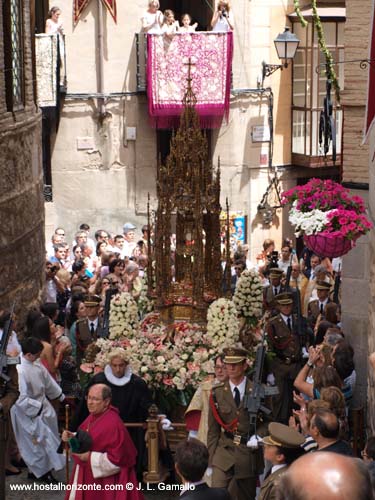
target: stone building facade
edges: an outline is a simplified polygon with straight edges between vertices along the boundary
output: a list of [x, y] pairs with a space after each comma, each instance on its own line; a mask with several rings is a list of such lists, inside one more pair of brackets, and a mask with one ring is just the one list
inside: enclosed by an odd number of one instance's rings
[[[371, 253], [369, 242], [373, 235], [360, 238], [356, 246], [343, 260], [342, 301], [343, 316], [342, 320], [344, 330], [355, 351], [355, 356], [357, 375], [357, 383], [354, 399], [355, 406], [366, 406], [367, 386], [367, 359], [372, 335], [368, 316], [365, 312], [369, 306], [370, 288], [370, 257]], [[365, 119], [367, 96], [367, 84], [368, 72], [361, 69], [358, 62], [345, 64], [345, 88], [341, 93], [341, 101], [344, 111], [344, 135], [342, 179], [345, 185], [350, 188], [352, 193], [363, 197], [367, 202], [369, 198], [369, 149], [367, 145], [363, 145], [363, 134]], [[353, 60], [364, 59], [368, 58], [368, 42], [370, 34], [372, 0], [367, 0], [358, 3], [352, 0], [346, 0], [345, 46], [345, 59], [349, 61]], [[368, 212], [371, 218], [371, 205]]]
[[[55, 226], [62, 225], [71, 237], [80, 223], [87, 222], [93, 227], [105, 227], [115, 233], [120, 231], [124, 222], [130, 220], [140, 227], [146, 220], [146, 199], [150, 191], [152, 207], [156, 207], [155, 192], [156, 162], [166, 138], [149, 125], [146, 93], [137, 93], [137, 50], [135, 34], [140, 32], [141, 18], [147, 6], [147, 1], [117, 2], [118, 21], [116, 25], [108, 12], [104, 11], [104, 92], [111, 95], [106, 99], [104, 120], [99, 120], [98, 100], [89, 96], [97, 91], [97, 31], [98, 1], [92, 0], [75, 27], [71, 21], [71, 0], [61, 0], [59, 4], [65, 24], [67, 68], [67, 94], [62, 106], [59, 129], [52, 142], [52, 168], [53, 202], [46, 204], [46, 237], [50, 237]], [[253, 258], [260, 250], [265, 237], [273, 237], [280, 243], [282, 235], [291, 235], [291, 230], [282, 211], [278, 210], [270, 227], [264, 226], [256, 210], [270, 179], [270, 172], [268, 168], [269, 142], [254, 142], [251, 134], [254, 127], [267, 125], [268, 101], [250, 90], [257, 90], [263, 59], [269, 63], [279, 63], [273, 41], [289, 22], [287, 15], [293, 11], [293, 0], [241, 0], [231, 3], [235, 20], [233, 76], [229, 121], [210, 133], [210, 146], [214, 164], [220, 155], [222, 174], [222, 206], [229, 197], [232, 211], [247, 215], [247, 232]], [[291, 66], [265, 79], [264, 87], [271, 86], [274, 94], [274, 144], [273, 165], [280, 166], [281, 187], [289, 187], [300, 174], [291, 165]], [[209, 22], [214, 1], [204, 2], [193, 0], [177, 2], [162, 0], [161, 9], [178, 7]], [[127, 127], [136, 127], [136, 140], [128, 140], [126, 134]], [[114, 95], [121, 92], [133, 93], [125, 96]], [[305, 171], [303, 177], [311, 175]]]
[[17, 302], [16, 309], [21, 320], [24, 315], [26, 308], [38, 301], [43, 286], [45, 253], [44, 246], [44, 206], [42, 192], [41, 151], [41, 116], [35, 104], [32, 37], [33, 27], [30, 15], [34, 8], [32, 0], [1, 0], [0, 5], [0, 67], [5, 68], [0, 74], [0, 217], [1, 224], [0, 245], [0, 309], [7, 308], [15, 298]]

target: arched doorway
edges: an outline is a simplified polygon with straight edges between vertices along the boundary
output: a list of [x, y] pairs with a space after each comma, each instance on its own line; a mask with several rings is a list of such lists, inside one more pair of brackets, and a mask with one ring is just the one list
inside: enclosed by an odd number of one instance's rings
[[160, 9], [163, 13], [167, 9], [173, 10], [175, 14], [175, 19], [181, 23], [181, 16], [187, 12], [192, 18], [192, 24], [196, 22], [198, 23], [197, 31], [203, 31], [210, 30], [210, 24], [215, 4], [214, 0], [160, 0]]

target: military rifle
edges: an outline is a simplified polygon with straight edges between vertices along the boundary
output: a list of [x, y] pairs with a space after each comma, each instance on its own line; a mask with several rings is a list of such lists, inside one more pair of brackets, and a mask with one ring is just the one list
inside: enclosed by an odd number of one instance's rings
[[12, 326], [14, 310], [15, 306], [15, 302], [13, 302], [9, 317], [4, 324], [2, 337], [0, 341], [0, 377], [7, 382], [10, 380], [9, 376], [5, 373], [7, 368], [7, 355], [6, 353], [9, 340], [12, 333]]
[[110, 306], [112, 297], [118, 293], [118, 288], [112, 286], [112, 287], [108, 289], [105, 293], [105, 301], [103, 317], [103, 325], [101, 330], [100, 337], [104, 338], [108, 338], [109, 334], [109, 324]]
[[336, 274], [334, 284], [333, 297], [333, 301], [334, 303], [339, 304], [339, 293], [341, 282], [341, 265], [339, 265], [339, 268], [337, 273]]
[[265, 398], [268, 396], [274, 396], [280, 393], [277, 387], [266, 386], [266, 385], [262, 383], [263, 370], [266, 353], [265, 336], [265, 330], [263, 329], [262, 341], [258, 347], [256, 353], [253, 381], [252, 393], [244, 396], [244, 408], [249, 412], [249, 435], [256, 434], [256, 425], [259, 411], [268, 416], [271, 414], [271, 410], [264, 405]]
[[292, 265], [293, 255], [291, 255], [290, 261], [287, 270], [285, 284], [285, 289], [286, 291], [290, 291], [290, 282], [292, 270]]

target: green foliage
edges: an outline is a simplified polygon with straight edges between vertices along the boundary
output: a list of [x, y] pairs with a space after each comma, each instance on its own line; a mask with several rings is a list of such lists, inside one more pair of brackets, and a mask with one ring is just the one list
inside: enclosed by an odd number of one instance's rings
[[[332, 55], [326, 44], [324, 32], [320, 17], [319, 16], [317, 8], [317, 0], [312, 0], [313, 21], [317, 31], [317, 35], [319, 47], [325, 57], [326, 61], [326, 75], [329, 80], [331, 80], [335, 93], [337, 102], [340, 102], [340, 88], [336, 73], [334, 69], [334, 63]], [[301, 13], [299, 0], [294, 0], [295, 11], [302, 25], [305, 29], [308, 24]]]

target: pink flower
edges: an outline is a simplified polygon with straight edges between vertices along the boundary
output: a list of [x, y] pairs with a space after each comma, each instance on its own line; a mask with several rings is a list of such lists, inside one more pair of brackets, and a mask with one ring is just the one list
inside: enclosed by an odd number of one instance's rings
[[166, 377], [165, 379], [164, 377], [162, 381], [164, 385], [171, 386], [173, 385], [173, 379], [170, 377]]

